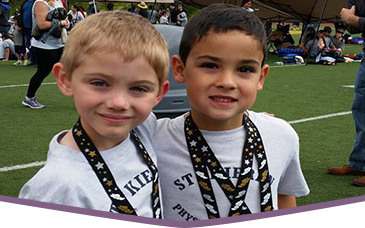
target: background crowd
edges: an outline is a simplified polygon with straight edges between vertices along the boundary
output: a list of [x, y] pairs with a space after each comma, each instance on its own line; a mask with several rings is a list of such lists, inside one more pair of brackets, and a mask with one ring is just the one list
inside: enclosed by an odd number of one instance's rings
[[[31, 37], [33, 21], [32, 10], [35, 0], [24, 0], [19, 8], [14, 8], [9, 2], [9, 0], [0, 0], [0, 60], [4, 61], [13, 60], [18, 60], [13, 64], [17, 66], [23, 65], [30, 66], [36, 66], [36, 57], [31, 47]], [[180, 3], [170, 4], [169, 5], [161, 4], [157, 6], [154, 4], [147, 4], [143, 1], [138, 4], [134, 3], [129, 4], [128, 11], [134, 14], [139, 14], [147, 19], [154, 24], [159, 24], [181, 26], [185, 26], [188, 20], [188, 13], [184, 10], [184, 6]], [[64, 0], [60, 0], [62, 4], [68, 11], [67, 15], [69, 23], [67, 30], [69, 33], [75, 25], [89, 15], [99, 12], [102, 7], [92, 1], [88, 3], [87, 10], [81, 5], [70, 4], [67, 6]], [[115, 5], [110, 2], [105, 5], [105, 10], [110, 11], [115, 9]]]

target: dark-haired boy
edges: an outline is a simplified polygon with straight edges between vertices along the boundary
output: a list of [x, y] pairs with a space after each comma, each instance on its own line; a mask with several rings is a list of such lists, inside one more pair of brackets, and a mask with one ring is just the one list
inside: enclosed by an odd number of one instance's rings
[[295, 197], [307, 195], [309, 191], [301, 170], [299, 160], [299, 140], [297, 134], [287, 122], [273, 117], [247, 110], [254, 104], [257, 93], [262, 89], [270, 67], [264, 63], [266, 48], [266, 37], [263, 25], [255, 15], [232, 5], [215, 4], [205, 8], [192, 18], [185, 28], [181, 42], [179, 56], [173, 56], [172, 61], [175, 80], [179, 83], [186, 83], [187, 92], [191, 109], [191, 113], [172, 119], [159, 119], [154, 139], [158, 160], [163, 195], [164, 219], [190, 221], [204, 219], [209, 219], [267, 211], [297, 206]]

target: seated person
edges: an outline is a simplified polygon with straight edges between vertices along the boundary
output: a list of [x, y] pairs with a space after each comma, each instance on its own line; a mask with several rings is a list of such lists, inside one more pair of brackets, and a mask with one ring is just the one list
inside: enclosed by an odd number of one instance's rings
[[345, 41], [343, 37], [344, 35], [344, 29], [342, 28], [338, 28], [336, 31], [336, 33], [334, 37], [332, 37], [332, 42], [334, 45], [334, 50], [339, 52], [341, 55], [344, 49]]
[[8, 34], [4, 34], [3, 33], [2, 38], [4, 40], [0, 41], [0, 59], [3, 61], [7, 61], [16, 59], [16, 55], [15, 50], [14, 43], [11, 39], [10, 35]]
[[284, 25], [278, 24], [277, 26], [277, 30], [272, 32], [271, 33], [268, 37], [268, 41], [272, 43], [273, 43], [276, 48], [296, 48], [296, 46], [294, 44], [295, 42], [289, 32], [289, 25]]
[[314, 28], [312, 27], [308, 27], [305, 32], [301, 41], [301, 44], [299, 44], [305, 46], [306, 43], [311, 40], [314, 39], [315, 35], [315, 33], [316, 33]]
[[[317, 33], [317, 37], [314, 39], [309, 40], [305, 45], [306, 52], [312, 57], [316, 57], [324, 50], [325, 46], [324, 36], [324, 32], [323, 30], [319, 30]], [[312, 36], [314, 35], [310, 35], [310, 37]]]
[[325, 26], [323, 32], [324, 30], [324, 39], [326, 46], [327, 47], [332, 50], [333, 50], [334, 46], [334, 44], [333, 44], [331, 35], [332, 33], [332, 28], [328, 26]]

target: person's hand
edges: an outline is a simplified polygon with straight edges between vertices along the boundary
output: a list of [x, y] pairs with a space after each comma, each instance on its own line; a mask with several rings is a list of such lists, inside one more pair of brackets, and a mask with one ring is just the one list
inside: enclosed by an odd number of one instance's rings
[[355, 15], [356, 9], [355, 5], [354, 4], [351, 8], [351, 9], [342, 8], [341, 12], [340, 13], [342, 21], [343, 21], [348, 24], [352, 26], [356, 26], [358, 25], [359, 17]]
[[324, 42], [322, 41], [324, 40], [320, 40], [318, 43], [318, 47], [321, 49], [323, 49], [325, 46]]

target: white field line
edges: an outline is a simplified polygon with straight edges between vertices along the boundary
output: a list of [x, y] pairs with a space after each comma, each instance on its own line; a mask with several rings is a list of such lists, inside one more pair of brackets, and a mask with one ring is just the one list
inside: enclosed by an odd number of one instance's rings
[[287, 65], [273, 65], [275, 66], [270, 65], [270, 68], [281, 68], [290, 67], [294, 67], [307, 66], [304, 64], [291, 64]]
[[[336, 113], [331, 114], [314, 117], [301, 119], [297, 120], [290, 121], [287, 123], [291, 124], [294, 124], [312, 121], [323, 119], [325, 119], [333, 117], [347, 115], [351, 114], [351, 111]], [[23, 169], [33, 167], [42, 166], [47, 162], [43, 161], [38, 161], [36, 162], [31, 163], [27, 164], [24, 164], [7, 167], [0, 168], [0, 173], [15, 170]]]
[[294, 124], [306, 122], [318, 120], [323, 119], [325, 119], [338, 116], [348, 115], [352, 113], [351, 111], [347, 111], [347, 112], [334, 113], [320, 116], [308, 118], [300, 119], [298, 120], [288, 121], [289, 124]]
[[[6, 85], [0, 86], [0, 89], [4, 88], [8, 88], [21, 87], [26, 87], [30, 85], [28, 84], [20, 84], [16, 85]], [[56, 82], [50, 82], [48, 83], [42, 83], [42, 85], [56, 85]]]
[[6, 167], [0, 168], [0, 173], [3, 172], [7, 172], [9, 171], [23, 169], [33, 167], [42, 166], [47, 162], [43, 161], [38, 161], [36, 162], [35, 162], [27, 164], [18, 165]]

